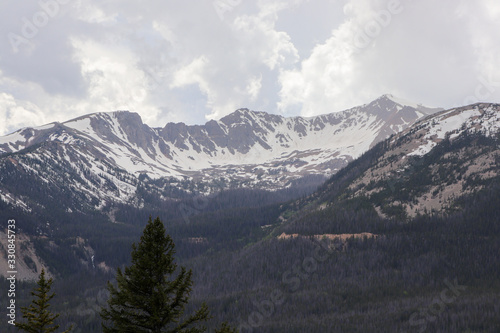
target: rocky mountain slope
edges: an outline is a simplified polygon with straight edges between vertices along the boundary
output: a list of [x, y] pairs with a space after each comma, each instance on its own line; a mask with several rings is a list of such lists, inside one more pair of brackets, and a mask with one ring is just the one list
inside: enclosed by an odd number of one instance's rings
[[467, 198], [488, 190], [500, 184], [500, 104], [480, 103], [472, 105], [443, 111], [419, 121], [409, 128], [379, 144], [327, 181], [318, 192], [300, 202], [299, 207], [310, 206], [308, 212], [300, 223], [304, 224], [306, 220], [315, 220], [308, 215], [322, 210], [327, 216], [342, 207], [358, 207], [357, 212], [365, 211], [368, 220], [395, 219], [401, 221], [407, 221], [419, 216], [427, 216], [431, 215], [446, 216], [461, 211]]
[[[417, 122], [412, 128], [402, 132], [389, 142], [389, 150], [383, 154], [379, 161], [363, 173], [349, 188], [355, 191], [354, 196], [365, 196], [380, 202], [379, 208], [388, 207], [402, 210], [403, 215], [414, 217], [418, 214], [422, 214], [454, 209], [455, 201], [462, 196], [477, 192], [499, 175], [500, 157], [500, 147], [498, 143], [500, 128], [500, 104], [477, 104], [476, 105], [449, 110], [436, 115], [432, 118]], [[381, 200], [385, 191], [390, 197]]]

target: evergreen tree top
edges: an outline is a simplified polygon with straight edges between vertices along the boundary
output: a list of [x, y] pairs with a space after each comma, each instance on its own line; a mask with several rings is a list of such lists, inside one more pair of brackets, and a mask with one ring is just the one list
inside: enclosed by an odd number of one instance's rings
[[[48, 333], [55, 332], [59, 327], [59, 325], [54, 324], [55, 319], [59, 317], [59, 314], [52, 314], [49, 310], [50, 305], [49, 303], [55, 295], [55, 293], [50, 293], [51, 287], [53, 280], [51, 277], [48, 281], [45, 277], [45, 271], [43, 267], [40, 276], [37, 282], [37, 287], [30, 293], [34, 298], [29, 306], [30, 307], [21, 307], [22, 317], [28, 321], [24, 323], [16, 322], [15, 325], [18, 329], [31, 333]], [[63, 332], [64, 333], [70, 332], [71, 328]]]
[[192, 272], [181, 267], [177, 276], [173, 276], [177, 269], [177, 265], [174, 261], [175, 246], [171, 237], [166, 234], [162, 221], [157, 217], [154, 221], [150, 217], [138, 244], [132, 245], [132, 264], [123, 270], [117, 269], [116, 286], [108, 282], [108, 288], [110, 295], [107, 308], [102, 309], [101, 316], [104, 320], [102, 326], [104, 332], [199, 332], [204, 332], [206, 328], [198, 324], [207, 320], [209, 316], [208, 307], [204, 304], [193, 314], [184, 319], [184, 311], [189, 299], [189, 295], [192, 290]]

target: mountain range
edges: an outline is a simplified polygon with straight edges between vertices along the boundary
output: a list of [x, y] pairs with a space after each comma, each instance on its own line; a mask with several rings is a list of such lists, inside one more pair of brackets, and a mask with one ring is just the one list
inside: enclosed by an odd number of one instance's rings
[[[227, 188], [245, 188], [276, 190], [294, 186], [301, 178], [309, 176], [311, 182], [317, 185], [382, 140], [407, 128], [421, 118], [441, 110], [403, 101], [390, 95], [385, 95], [372, 102], [345, 111], [312, 117], [285, 117], [241, 108], [217, 121], [213, 120], [203, 125], [188, 126], [183, 123], [168, 123], [162, 128], [152, 128], [144, 124], [138, 114], [125, 111], [91, 114], [61, 123], [54, 123], [32, 128], [25, 128], [0, 138], [0, 166], [4, 173], [9, 164], [15, 167], [13, 172], [31, 172], [44, 182], [53, 186], [67, 188], [69, 193], [98, 208], [114, 203], [122, 203], [140, 206], [144, 203], [137, 199], [138, 187], [142, 186], [164, 198], [172, 198], [174, 192], [209, 194]], [[29, 208], [32, 204], [27, 196], [7, 188], [4, 183], [0, 182], [0, 200]]]

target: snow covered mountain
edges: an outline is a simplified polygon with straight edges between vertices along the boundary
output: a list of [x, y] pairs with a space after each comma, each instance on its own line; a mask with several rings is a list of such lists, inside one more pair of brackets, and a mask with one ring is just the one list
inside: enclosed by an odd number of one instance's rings
[[[173, 189], [189, 192], [209, 193], [222, 188], [246, 187], [273, 190], [290, 186], [294, 180], [310, 175], [330, 176], [380, 141], [411, 126], [414, 122], [441, 109], [433, 109], [402, 101], [390, 95], [384, 95], [373, 102], [341, 112], [307, 118], [301, 117], [288, 117], [241, 109], [217, 121], [213, 120], [203, 125], [188, 126], [182, 123], [168, 123], [164, 128], [151, 128], [143, 123], [138, 114], [125, 111], [91, 114], [61, 123], [55, 123], [33, 128], [25, 128], [0, 138], [0, 174], [5, 175], [7, 171], [26, 174], [41, 179], [47, 184], [64, 187], [99, 208], [111, 202], [129, 203], [140, 207], [136, 194], [140, 187], [157, 194], [163, 198], [172, 197]], [[30, 208], [26, 197], [6, 187], [6, 177], [0, 176], [0, 197], [3, 201]]]

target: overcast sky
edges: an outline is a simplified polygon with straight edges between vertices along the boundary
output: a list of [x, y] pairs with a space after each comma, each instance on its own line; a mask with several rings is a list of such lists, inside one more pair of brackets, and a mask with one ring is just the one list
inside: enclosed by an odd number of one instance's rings
[[308, 116], [338, 111], [369, 102], [385, 93], [426, 105], [449, 108], [479, 101], [500, 102], [500, 3], [496, 0], [261, 0], [99, 0], [55, 0], [25, 1], [1, 0], [0, 8], [0, 136], [19, 128], [66, 120], [85, 114], [104, 111], [127, 110], [138, 112], [149, 126], [162, 127], [168, 122], [202, 124], [211, 119], [217, 119], [242, 107], [290, 116]]

